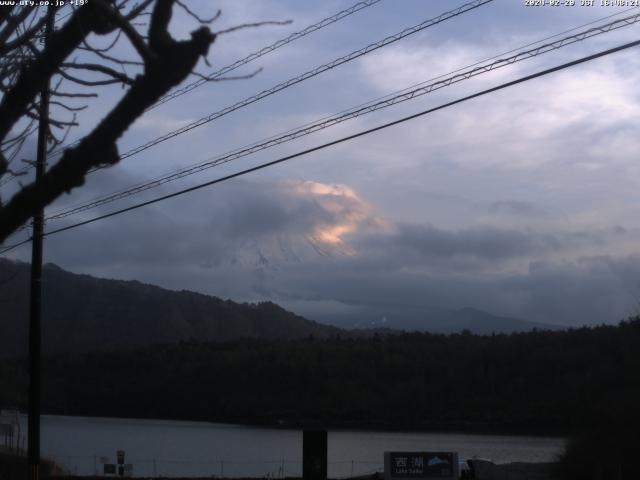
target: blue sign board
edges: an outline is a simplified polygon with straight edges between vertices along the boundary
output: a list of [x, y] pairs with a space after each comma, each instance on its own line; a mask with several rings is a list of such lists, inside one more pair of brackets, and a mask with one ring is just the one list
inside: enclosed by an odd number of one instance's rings
[[458, 479], [459, 475], [458, 455], [457, 452], [385, 452], [385, 480], [420, 479]]

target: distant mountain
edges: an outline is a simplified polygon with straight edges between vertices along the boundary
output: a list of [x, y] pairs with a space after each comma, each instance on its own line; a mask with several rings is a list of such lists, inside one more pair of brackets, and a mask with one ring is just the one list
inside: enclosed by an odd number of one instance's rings
[[567, 327], [525, 320], [509, 317], [497, 316], [484, 311], [472, 308], [465, 308], [452, 311], [444, 321], [431, 327], [429, 330], [435, 333], [468, 330], [475, 334], [508, 333], [531, 331], [535, 329], [542, 330], [561, 330]]
[[341, 244], [324, 244], [312, 236], [297, 235], [297, 236], [268, 235], [257, 241], [252, 239], [237, 243], [235, 250], [228, 256], [218, 259], [216, 265], [228, 265], [256, 272], [275, 272], [288, 265], [297, 264], [320, 257], [341, 257], [349, 254], [349, 249]]
[[449, 309], [438, 307], [432, 307], [428, 309], [396, 306], [391, 309], [380, 311], [367, 310], [354, 314], [339, 316], [334, 315], [316, 319], [344, 329], [380, 329], [414, 331], [449, 334], [467, 330], [475, 334], [510, 333], [531, 331], [535, 329], [542, 330], [560, 330], [568, 327], [536, 322], [509, 317], [497, 316], [475, 308]]
[[[346, 333], [341, 329], [311, 321], [286, 310], [271, 302], [255, 304], [240, 303], [187, 291], [173, 291], [135, 281], [108, 280], [68, 272], [52, 264], [46, 264], [43, 270], [43, 349], [45, 353], [104, 351], [132, 349], [152, 344], [175, 343], [185, 340], [223, 341], [241, 338], [285, 339], [304, 338], [312, 335], [316, 338], [325, 338]], [[0, 258], [0, 356], [23, 355], [27, 350], [29, 277], [30, 265]]]
[[[391, 311], [366, 311], [346, 316], [329, 315], [316, 318], [320, 323], [306, 319], [270, 302], [254, 304], [240, 303], [188, 291], [173, 291], [135, 281], [108, 280], [68, 272], [53, 264], [46, 264], [43, 271], [43, 352], [48, 353], [72, 353], [102, 351], [129, 350], [149, 345], [173, 343], [187, 340], [210, 341], [224, 341], [246, 338], [276, 339], [327, 338], [334, 336], [365, 337], [376, 332], [418, 331], [436, 333], [454, 333], [466, 330], [477, 334], [508, 333], [541, 330], [557, 330], [563, 327], [495, 315], [472, 308], [449, 310], [435, 307], [428, 310], [398, 306]], [[29, 264], [0, 259], [0, 356], [22, 355], [27, 352], [28, 320]]]

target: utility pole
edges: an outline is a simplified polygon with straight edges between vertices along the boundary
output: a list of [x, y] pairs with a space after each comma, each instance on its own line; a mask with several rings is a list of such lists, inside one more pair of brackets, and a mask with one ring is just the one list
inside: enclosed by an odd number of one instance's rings
[[[41, 294], [42, 274], [44, 210], [40, 209], [33, 217], [33, 230], [30, 295], [29, 352], [29, 380], [28, 403], [28, 480], [39, 480], [40, 450], [41, 379]], [[36, 184], [40, 183], [46, 168], [47, 142], [49, 123], [49, 95], [50, 81], [48, 77], [42, 84], [40, 95], [38, 137], [36, 167]], [[46, 13], [47, 17], [44, 36], [45, 50], [53, 31], [55, 14], [54, 7], [49, 6]]]

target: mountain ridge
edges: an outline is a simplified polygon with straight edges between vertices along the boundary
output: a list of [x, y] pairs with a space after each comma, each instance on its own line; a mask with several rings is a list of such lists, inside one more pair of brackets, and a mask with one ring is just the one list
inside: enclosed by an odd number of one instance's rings
[[[434, 309], [430, 312], [407, 309], [398, 316], [381, 317], [378, 312], [364, 312], [362, 328], [354, 328], [353, 320], [319, 319], [314, 321], [287, 310], [272, 302], [241, 303], [187, 290], [172, 290], [135, 280], [106, 279], [67, 271], [55, 264], [48, 263], [43, 266], [43, 353], [75, 353], [128, 350], [155, 344], [165, 344], [191, 340], [220, 342], [244, 338], [281, 339], [348, 337], [366, 337], [383, 330], [389, 333], [404, 331], [426, 331], [445, 334], [468, 330], [477, 334], [508, 333], [538, 329], [554, 330], [560, 327], [493, 315], [470, 307], [457, 310]], [[0, 299], [4, 318], [0, 325], [0, 356], [24, 355], [27, 351], [28, 328], [29, 264], [0, 258]], [[371, 318], [384, 318], [384, 323], [377, 323]]]
[[[271, 302], [253, 304], [237, 302], [186, 290], [171, 290], [134, 280], [103, 279], [84, 274], [71, 273], [56, 265], [46, 264], [43, 269], [43, 352], [48, 353], [129, 350], [152, 344], [169, 343], [197, 339], [203, 341], [223, 341], [249, 337], [269, 339], [289, 339], [309, 337], [326, 338], [344, 333], [341, 329], [306, 319]], [[20, 355], [26, 352], [28, 305], [29, 265], [0, 259], [0, 283], [2, 287], [0, 301], [4, 299], [4, 318], [0, 325], [0, 348], [5, 355]]]
[[450, 309], [439, 307], [432, 307], [426, 310], [421, 308], [403, 307], [396, 307], [392, 309], [378, 310], [370, 309], [347, 316], [324, 316], [316, 319], [324, 323], [330, 324], [339, 328], [364, 330], [381, 328], [391, 330], [414, 331], [447, 334], [468, 330], [473, 333], [483, 335], [489, 335], [493, 333], [503, 333], [507, 334], [535, 330], [564, 330], [567, 326], [544, 323], [497, 315], [472, 307], [466, 307], [455, 309]]

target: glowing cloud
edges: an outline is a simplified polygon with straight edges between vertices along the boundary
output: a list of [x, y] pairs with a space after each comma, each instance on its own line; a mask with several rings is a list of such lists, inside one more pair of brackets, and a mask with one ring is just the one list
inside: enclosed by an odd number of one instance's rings
[[332, 247], [344, 254], [353, 256], [356, 252], [345, 241], [345, 237], [365, 230], [378, 229], [385, 229], [387, 223], [374, 216], [372, 206], [361, 199], [351, 187], [341, 184], [325, 184], [311, 181], [295, 182], [290, 181], [285, 183], [289, 190], [299, 196], [313, 201], [328, 214], [328, 220], [314, 225], [313, 230], [307, 236], [307, 240], [316, 246]]

